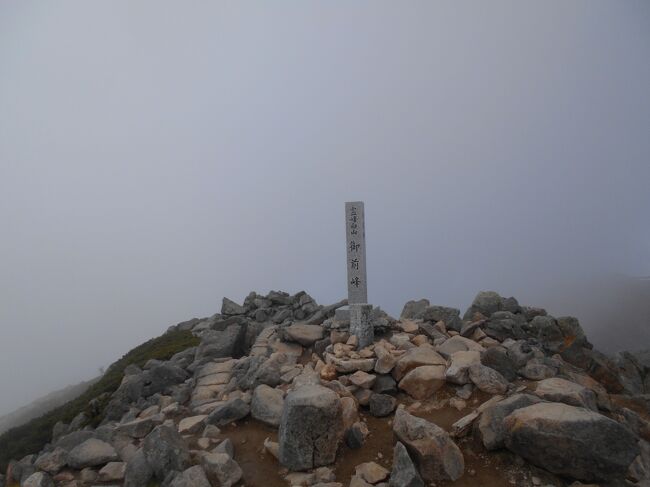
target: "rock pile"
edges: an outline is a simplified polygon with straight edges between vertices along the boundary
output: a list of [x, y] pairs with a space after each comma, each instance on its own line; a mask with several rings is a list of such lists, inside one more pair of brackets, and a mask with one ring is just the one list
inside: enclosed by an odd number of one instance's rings
[[[142, 368], [129, 367], [119, 388], [110, 398], [99, 428], [83, 427], [85, 417], [54, 427], [52, 442], [40, 452], [11, 463], [0, 485], [78, 487], [99, 484], [145, 487], [153, 480], [166, 487], [238, 486], [247, 478], [231, 440], [221, 430], [250, 418], [278, 431], [278, 440], [244, 447], [269, 452], [289, 485], [337, 487], [450, 485], [477, 472], [471, 466], [478, 444], [484, 456], [497, 449], [512, 455], [530, 472], [542, 472], [552, 485], [563, 486], [571, 482], [597, 482], [604, 486], [650, 485], [650, 351], [606, 356], [593, 349], [575, 317], [552, 318], [543, 309], [520, 306], [514, 298], [504, 298], [493, 292], [480, 292], [462, 317], [459, 309], [432, 305], [425, 299], [407, 302], [398, 321], [379, 310], [374, 310], [375, 342], [360, 348], [357, 336], [349, 334], [349, 323], [336, 319], [335, 311], [347, 302], [321, 307], [307, 293], [270, 292], [265, 297], [252, 292], [241, 305], [224, 297], [221, 313], [205, 319], [196, 319], [174, 326], [200, 336], [200, 344], [163, 362], [152, 360]], [[334, 463], [349, 449], [363, 448], [374, 433], [367, 418], [380, 418], [392, 431], [392, 465], [389, 458], [357, 464], [351, 478], [336, 478]], [[466, 413], [447, 428], [435, 416], [445, 408]], [[527, 474], [524, 485], [541, 485], [540, 478]]]

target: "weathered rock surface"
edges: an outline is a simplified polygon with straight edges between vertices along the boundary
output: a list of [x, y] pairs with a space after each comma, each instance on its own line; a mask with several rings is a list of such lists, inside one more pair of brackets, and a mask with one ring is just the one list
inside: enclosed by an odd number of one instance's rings
[[220, 404], [211, 412], [205, 420], [207, 424], [210, 424], [218, 426], [224, 426], [233, 422], [245, 418], [250, 412], [250, 406], [240, 398], [236, 397]]
[[480, 364], [475, 364], [469, 367], [469, 378], [481, 391], [492, 394], [501, 394], [505, 393], [508, 387], [508, 383], [502, 375], [493, 369]]
[[270, 387], [266, 385], [260, 385], [254, 389], [251, 405], [251, 413], [252, 417], [269, 425], [274, 427], [278, 427], [280, 423], [284, 401], [284, 396], [281, 390]]
[[597, 405], [596, 396], [593, 391], [583, 386], [561, 378], [550, 378], [538, 382], [537, 386], [534, 393], [541, 398], [551, 402], [560, 402], [575, 406], [582, 407], [596, 411], [598, 410]]
[[281, 464], [292, 470], [304, 470], [334, 463], [339, 442], [342, 436], [342, 413], [340, 401], [336, 393], [324, 387], [316, 385], [306, 385], [296, 389], [288, 394], [285, 401], [279, 432], [279, 454]]
[[398, 408], [395, 414], [393, 425], [393, 430], [398, 439], [404, 444], [409, 452], [414, 458], [419, 467], [422, 478], [427, 482], [437, 482], [443, 480], [450, 480], [454, 481], [461, 477], [464, 471], [464, 458], [458, 446], [452, 441], [447, 432], [433, 423], [409, 414], [404, 408]]
[[285, 328], [284, 331], [286, 337], [291, 341], [293, 341], [307, 347], [312, 346], [317, 341], [322, 339], [324, 335], [324, 330], [322, 326], [318, 325], [312, 325], [304, 323], [296, 323]]
[[116, 450], [109, 444], [103, 441], [94, 438], [90, 438], [80, 445], [71, 450], [68, 455], [68, 464], [73, 468], [80, 470], [87, 467], [92, 467], [106, 464], [106, 463], [119, 460]]
[[169, 487], [212, 487], [206, 476], [204, 469], [199, 465], [195, 465], [176, 475], [169, 485]]
[[213, 485], [217, 485], [221, 487], [230, 487], [238, 482], [241, 478], [243, 473], [239, 465], [227, 453], [208, 453], [201, 456], [202, 465], [208, 478]]
[[421, 366], [413, 369], [406, 374], [399, 383], [399, 388], [404, 391], [412, 397], [416, 399], [425, 399], [430, 397], [437, 391], [445, 385], [445, 367], [441, 365], [433, 365], [431, 366]]
[[473, 365], [481, 362], [481, 354], [477, 351], [458, 351], [451, 354], [450, 360], [450, 364], [445, 373], [446, 380], [454, 384], [463, 385], [470, 382], [469, 375], [469, 367]]
[[389, 483], [389, 487], [424, 487], [424, 483], [416, 467], [410, 457], [406, 448], [399, 440], [394, 446], [393, 455], [393, 463]]
[[528, 394], [515, 394], [484, 409], [476, 425], [477, 432], [483, 443], [486, 449], [491, 450], [499, 449], [504, 447], [505, 430], [504, 421], [505, 417], [515, 410], [535, 404], [541, 401], [538, 397]]
[[190, 465], [190, 456], [189, 451], [181, 436], [173, 426], [162, 425], [157, 427], [145, 438], [142, 449], [147, 463], [150, 466], [153, 473], [159, 480], [164, 480], [167, 475], [173, 471], [181, 472], [187, 469]]
[[24, 487], [54, 487], [54, 483], [51, 477], [47, 473], [41, 472], [36, 472], [28, 477], [22, 485]]
[[423, 346], [413, 348], [409, 350], [400, 357], [395, 366], [391, 372], [396, 381], [400, 381], [408, 372], [417, 367], [428, 365], [439, 365], [446, 366], [446, 360], [430, 346], [423, 345]]
[[623, 476], [639, 451], [637, 440], [629, 429], [606, 417], [590, 410], [560, 403], [539, 403], [515, 411], [506, 417], [504, 425], [506, 431], [505, 442], [507, 448], [534, 464], [555, 473], [586, 481], [606, 481]]

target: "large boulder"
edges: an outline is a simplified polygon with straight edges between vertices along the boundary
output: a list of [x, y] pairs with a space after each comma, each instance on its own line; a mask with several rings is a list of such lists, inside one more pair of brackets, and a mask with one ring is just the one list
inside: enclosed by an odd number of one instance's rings
[[479, 419], [475, 424], [475, 429], [487, 450], [493, 450], [503, 448], [505, 435], [504, 418], [515, 410], [542, 402], [538, 397], [528, 394], [516, 394], [483, 409]]
[[251, 413], [252, 417], [269, 425], [275, 427], [279, 427], [284, 401], [284, 396], [282, 391], [262, 384], [255, 388], [252, 399], [251, 406]]
[[223, 297], [222, 305], [221, 314], [226, 316], [239, 315], [244, 314], [246, 311], [244, 307], [225, 297]]
[[68, 453], [67, 451], [60, 447], [56, 447], [53, 451], [45, 453], [38, 458], [35, 463], [36, 468], [52, 475], [54, 475], [60, 471], [63, 467], [67, 465]]
[[482, 291], [477, 294], [472, 303], [465, 313], [463, 318], [464, 320], [473, 321], [476, 313], [479, 313], [485, 317], [489, 318], [494, 313], [503, 309], [503, 299], [497, 292], [491, 291]]
[[575, 406], [582, 407], [596, 411], [598, 410], [597, 404], [596, 395], [593, 391], [583, 386], [558, 377], [541, 380], [538, 384], [534, 392], [538, 397], [551, 402], [560, 402]]
[[484, 327], [484, 332], [490, 337], [502, 342], [508, 338], [516, 339], [521, 339], [526, 337], [526, 332], [524, 331], [525, 319], [522, 315], [515, 315], [514, 313], [507, 311], [496, 311], [490, 318]]
[[401, 319], [422, 319], [426, 308], [430, 306], [429, 300], [425, 299], [421, 299], [419, 300], [412, 300], [407, 302], [404, 306], [400, 316]]
[[437, 391], [445, 385], [445, 367], [441, 365], [432, 365], [428, 366], [420, 366], [408, 372], [399, 383], [399, 388], [404, 391], [412, 397], [416, 399], [425, 399], [430, 397]]
[[444, 480], [450, 480], [454, 481], [461, 477], [464, 471], [464, 458], [458, 446], [452, 441], [447, 432], [433, 423], [410, 414], [403, 408], [396, 409], [393, 425], [393, 430], [398, 440], [402, 442], [419, 467], [423, 480], [427, 482], [438, 482]]
[[195, 360], [200, 364], [209, 362], [215, 359], [229, 357], [238, 358], [242, 356], [244, 352], [246, 341], [246, 334], [247, 326], [242, 324], [232, 324], [225, 329], [220, 331], [214, 330], [207, 330], [202, 336], [202, 340], [196, 351]]
[[476, 351], [481, 352], [485, 351], [485, 348], [479, 344], [468, 338], [463, 337], [459, 335], [457, 335], [450, 338], [440, 345], [436, 347], [436, 351], [445, 358], [448, 358], [455, 353], [459, 351]]
[[299, 343], [301, 345], [308, 347], [312, 346], [315, 342], [322, 339], [324, 335], [324, 330], [322, 326], [318, 325], [312, 325], [304, 323], [295, 323], [285, 328], [284, 333], [287, 340]]
[[170, 388], [175, 385], [181, 384], [189, 378], [189, 374], [182, 368], [166, 361], [165, 363], [157, 364], [151, 367], [146, 374], [146, 382], [143, 389], [143, 395], [147, 397], [157, 393], [169, 392]]
[[504, 347], [500, 346], [495, 346], [489, 348], [481, 354], [481, 363], [486, 366], [498, 371], [507, 381], [514, 381], [517, 376], [517, 368], [515, 363], [508, 354], [508, 350]]
[[145, 438], [143, 446], [143, 452], [147, 463], [151, 468], [157, 479], [162, 480], [172, 471], [182, 472], [190, 466], [190, 453], [183, 439], [175, 428], [166, 425], [162, 425], [157, 427]]
[[135, 453], [128, 461], [125, 472], [124, 487], [146, 487], [153, 476], [153, 471], [146, 458], [143, 448], [139, 448]]
[[637, 439], [628, 428], [596, 412], [562, 403], [539, 403], [514, 411], [505, 418], [504, 425], [506, 431], [505, 444], [508, 449], [534, 464], [554, 473], [589, 482], [609, 481], [624, 476], [632, 462], [639, 453]]
[[425, 485], [416, 467], [410, 457], [406, 448], [399, 440], [394, 446], [393, 455], [393, 463], [389, 481], [389, 487], [424, 487]]
[[446, 360], [439, 354], [435, 350], [431, 345], [423, 345], [409, 350], [400, 357], [391, 373], [395, 380], [399, 381], [411, 370], [421, 366], [430, 365], [439, 365], [446, 366]]
[[103, 465], [109, 462], [120, 460], [115, 448], [107, 443], [98, 439], [91, 438], [69, 451], [67, 464], [74, 469], [80, 470], [87, 467], [93, 467]]
[[318, 385], [304, 385], [290, 392], [286, 397], [279, 430], [279, 459], [281, 464], [291, 470], [305, 470], [331, 464], [335, 461], [336, 453], [343, 431], [342, 410], [338, 395], [331, 390]]

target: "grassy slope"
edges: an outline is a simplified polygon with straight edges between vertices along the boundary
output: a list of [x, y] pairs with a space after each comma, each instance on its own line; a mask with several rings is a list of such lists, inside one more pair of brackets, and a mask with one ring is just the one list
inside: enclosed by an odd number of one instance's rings
[[[100, 380], [91, 386], [80, 396], [38, 418], [34, 419], [23, 425], [9, 430], [0, 436], [0, 472], [4, 472], [10, 459], [18, 460], [26, 455], [40, 451], [44, 445], [50, 441], [53, 426], [59, 421], [69, 423], [78, 413], [85, 412], [89, 415], [87, 407], [89, 402], [105, 393], [111, 394], [118, 388], [123, 377], [123, 371], [129, 364], [135, 364], [141, 367], [150, 359], [166, 360], [175, 354], [190, 347], [198, 345], [199, 340], [188, 331], [172, 331], [144, 343], [133, 349], [109, 367]], [[88, 418], [91, 424], [96, 425], [102, 420], [100, 415]], [[106, 400], [102, 406], [106, 406]]]

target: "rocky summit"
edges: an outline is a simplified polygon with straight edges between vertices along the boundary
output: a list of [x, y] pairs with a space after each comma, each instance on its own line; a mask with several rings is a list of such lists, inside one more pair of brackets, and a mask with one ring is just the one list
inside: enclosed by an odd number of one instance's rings
[[375, 307], [370, 314], [375, 339], [367, 345], [350, 331], [349, 314], [334, 312], [347, 304], [346, 300], [324, 307], [303, 291], [293, 295], [274, 291], [263, 296], [252, 292], [240, 303], [224, 298], [220, 312], [208, 318], [188, 320], [171, 328], [168, 333], [182, 331], [197, 338], [197, 344], [165, 360], [151, 360], [142, 366], [127, 366], [117, 391], [90, 404], [101, 420], [92, 424], [84, 414], [53, 429], [50, 444], [24, 457], [13, 459], [0, 479], [0, 487], [78, 487], [100, 485], [187, 487], [276, 486], [350, 487], [498, 486], [611, 487], [650, 486], [650, 351], [623, 352], [610, 357], [593, 349], [576, 318], [550, 316], [544, 309], [519, 305], [516, 299], [481, 291], [465, 312], [421, 299], [407, 302], [398, 320]]

